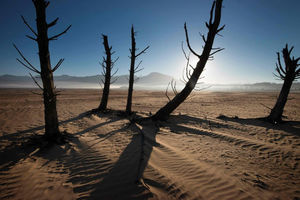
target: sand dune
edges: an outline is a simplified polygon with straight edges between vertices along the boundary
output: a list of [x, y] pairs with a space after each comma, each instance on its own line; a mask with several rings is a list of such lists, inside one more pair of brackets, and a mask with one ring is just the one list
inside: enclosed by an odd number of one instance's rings
[[[33, 135], [43, 134], [43, 110], [41, 98], [33, 94], [28, 90], [0, 90], [0, 199], [206, 199], [300, 199], [300, 171], [299, 167], [300, 157], [300, 97], [298, 93], [291, 94], [292, 100], [288, 101], [285, 112], [289, 122], [281, 125], [273, 126], [256, 118], [268, 115], [268, 109], [260, 104], [271, 107], [276, 99], [276, 93], [197, 93], [180, 107], [166, 122], [157, 122], [147, 121], [131, 124], [129, 120], [121, 117], [117, 111], [112, 111], [106, 114], [93, 114], [88, 111], [98, 106], [100, 92], [96, 90], [64, 90], [58, 100], [59, 118], [61, 122], [60, 129], [69, 132], [68, 143], [45, 148], [43, 143], [37, 145], [39, 140], [32, 140]], [[141, 116], [147, 116], [157, 110], [167, 100], [161, 92], [139, 92], [134, 93], [133, 109]], [[126, 91], [113, 91], [108, 106], [114, 110], [121, 110], [125, 108], [126, 98]]]

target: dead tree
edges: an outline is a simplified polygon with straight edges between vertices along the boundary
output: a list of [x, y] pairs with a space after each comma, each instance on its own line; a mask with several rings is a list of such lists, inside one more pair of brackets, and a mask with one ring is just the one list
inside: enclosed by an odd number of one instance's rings
[[45, 136], [47, 140], [52, 141], [56, 141], [60, 138], [61, 134], [59, 130], [58, 115], [57, 117], [56, 99], [57, 93], [55, 89], [53, 78], [53, 74], [60, 66], [65, 59], [60, 59], [56, 65], [52, 69], [50, 60], [49, 41], [55, 40], [59, 37], [64, 34], [70, 29], [71, 25], [67, 27], [64, 31], [51, 37], [48, 37], [48, 29], [57, 24], [58, 18], [47, 24], [46, 17], [46, 9], [49, 5], [50, 1], [40, 0], [32, 0], [35, 7], [36, 13], [36, 18], [37, 32], [29, 25], [23, 16], [21, 16], [24, 23], [30, 30], [34, 35], [33, 37], [28, 35], [25, 35], [30, 39], [35, 40], [38, 44], [40, 64], [40, 71], [29, 62], [23, 55], [16, 45], [14, 46], [24, 61], [17, 59], [20, 63], [28, 69], [36, 73], [41, 77], [42, 81], [42, 87], [30, 73], [30, 75], [39, 88], [43, 91], [44, 108], [45, 130]]
[[[175, 97], [171, 100], [163, 107], [155, 113], [152, 117], [153, 120], [166, 120], [169, 116], [180, 104], [184, 102], [187, 97], [188, 97], [195, 87], [202, 72], [208, 60], [213, 58], [213, 55], [223, 50], [223, 48], [213, 48], [213, 44], [215, 37], [218, 33], [224, 29], [225, 25], [219, 28], [221, 18], [222, 0], [215, 0], [211, 8], [210, 13], [210, 17], [209, 22], [206, 22], [206, 26], [208, 30], [207, 36], [202, 35], [202, 38], [205, 44], [201, 55], [195, 52], [191, 47], [189, 40], [186, 24], [184, 24], [184, 28], [185, 32], [187, 45], [189, 49], [199, 60], [197, 63], [195, 68], [192, 68], [192, 72], [189, 73], [188, 79], [184, 88], [179, 93], [175, 92]], [[215, 50], [212, 52], [210, 51]]]
[[135, 62], [137, 57], [146, 52], [146, 50], [150, 47], [148, 46], [140, 52], [138, 53], [136, 53], [136, 48], [135, 35], [134, 28], [132, 25], [131, 30], [131, 43], [132, 43], [130, 51], [131, 55], [130, 57], [131, 61], [130, 68], [129, 73], [130, 71], [129, 80], [129, 84], [127, 100], [126, 110], [126, 114], [130, 115], [132, 112], [131, 108], [132, 106], [132, 97], [134, 80], [134, 75], [138, 72], [142, 70], [144, 68], [139, 68], [142, 61], [139, 62], [137, 66], [135, 66]]
[[294, 47], [291, 47], [289, 50], [287, 43], [284, 49], [283, 47], [282, 54], [285, 65], [285, 68], [282, 66], [280, 58], [280, 54], [281, 53], [277, 52], [277, 57], [278, 63], [276, 63], [276, 70], [277, 74], [274, 73], [275, 76], [280, 79], [284, 81], [279, 95], [277, 101], [275, 105], [266, 119], [272, 123], [280, 123], [282, 120], [282, 116], [285, 104], [286, 104], [289, 92], [291, 87], [294, 80], [300, 78], [300, 70], [298, 62], [300, 60], [300, 56], [296, 59], [290, 55]]
[[103, 40], [104, 50], [105, 48], [106, 59], [104, 56], [101, 64], [100, 62], [100, 64], [102, 68], [102, 77], [104, 77], [104, 81], [101, 77], [101, 81], [104, 86], [103, 89], [101, 101], [99, 107], [98, 106], [98, 111], [105, 111], [107, 108], [108, 99], [109, 95], [110, 88], [110, 84], [114, 83], [117, 79], [116, 79], [112, 81], [111, 78], [116, 74], [118, 70], [116, 70], [112, 75], [112, 70], [116, 61], [118, 60], [118, 58], [114, 61], [112, 61], [112, 55], [116, 52], [112, 52], [112, 47], [110, 47], [108, 42], [108, 38], [107, 36], [102, 34]]

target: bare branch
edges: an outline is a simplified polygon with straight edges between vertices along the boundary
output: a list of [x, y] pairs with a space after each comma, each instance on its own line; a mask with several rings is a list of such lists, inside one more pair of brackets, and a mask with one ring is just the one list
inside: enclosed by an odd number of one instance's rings
[[290, 50], [288, 52], [289, 56], [294, 48], [294, 46], [292, 46]]
[[118, 56], [114, 61], [112, 61], [113, 64], [117, 62], [119, 58]]
[[37, 41], [37, 38], [35, 38], [29, 35], [26, 35], [26, 37], [32, 40]]
[[279, 79], [277, 80], [284, 80], [284, 77], [281, 77], [281, 76], [274, 73], [272, 74], [277, 78]]
[[191, 47], [189, 41], [188, 33], [186, 25], [186, 24], [185, 22], [184, 26], [186, 38], [186, 41], [189, 49], [193, 54], [199, 58], [202, 57], [194, 51]]
[[188, 57], [184, 49], [183, 44], [183, 40], [181, 44], [182, 51], [187, 61], [188, 59], [189, 61], [189, 57], [190, 55], [189, 53]]
[[33, 77], [31, 73], [29, 73], [29, 74], [37, 86], [43, 91], [45, 90], [39, 85], [39, 84], [35, 78]]
[[114, 84], [119, 78], [120, 77], [115, 77], [115, 80], [111, 81], [111, 84]]
[[27, 22], [23, 16], [21, 14], [21, 17], [24, 23], [31, 31], [34, 35], [38, 37], [38, 35], [34, 30]]
[[111, 81], [111, 84], [113, 84], [117, 81], [119, 77], [116, 77], [115, 80]]
[[183, 45], [182, 46], [182, 50], [185, 57], [187, 61], [185, 68], [183, 69], [182, 78], [182, 82], [184, 82], [186, 84], [190, 78], [189, 73], [190, 75], [189, 70], [190, 72], [189, 67], [191, 67], [193, 71], [194, 69], [195, 68], [191, 66], [193, 65], [190, 65], [190, 52], [189, 52], [188, 56], [184, 50]]
[[103, 55], [102, 58], [103, 62], [106, 62], [106, 59]]
[[142, 62], [142, 59], [134, 69], [134, 72], [138, 72], [137, 71]]
[[206, 26], [209, 30], [210, 26], [206, 21], [205, 23]]
[[185, 69], [187, 81], [188, 80], [190, 79], [190, 75], [189, 70], [190, 72], [189, 68], [189, 64], [188, 64]]
[[225, 49], [223, 48], [221, 48], [217, 50], [210, 54], [209, 56], [212, 56], [217, 53]]
[[151, 46], [147, 46], [146, 48], [141, 51], [141, 52], [134, 56], [137, 57], [141, 55], [141, 54], [145, 53], [145, 51]]
[[105, 82], [101, 77], [100, 79], [103, 85], [105, 84]]
[[[220, 28], [218, 29], [216, 33], [219, 35], [218, 33], [224, 29], [225, 28], [225, 24]], [[220, 36], [222, 36], [221, 34]]]
[[282, 73], [278, 67], [278, 66], [275, 68], [278, 73], [280, 77], [280, 78], [284, 80], [285, 78], [285, 74]]
[[112, 77], [118, 72], [118, 68], [111, 76]]
[[19, 54], [22, 58], [28, 65], [25, 64], [18, 59], [17, 60], [24, 66], [30, 70], [39, 74], [42, 73], [36, 69], [23, 55], [21, 51], [19, 50], [15, 44], [13, 44], [13, 45], [18, 52]]
[[141, 68], [137, 70], [134, 72], [137, 73], [143, 70], [145, 68]]
[[52, 70], [52, 72], [55, 72], [60, 66], [64, 60], [65, 59], [60, 59], [56, 65]]
[[168, 95], [168, 89], [170, 85], [170, 82], [169, 82], [165, 92], [165, 94], [168, 99], [168, 101], [171, 101], [170, 97]]
[[119, 58], [118, 56], [115, 60], [116, 61], [112, 61], [111, 64], [111, 68], [110, 66], [111, 70], [113, 69], [115, 64]]
[[206, 42], [205, 35], [203, 34], [201, 36], [203, 41], [204, 41], [205, 44]]
[[[278, 51], [277, 54], [278, 66], [276, 63], [277, 69], [279, 64], [279, 66], [280, 70], [285, 74], [286, 74], [286, 70], [284, 70], [281, 64], [280, 55], [280, 54]], [[278, 68], [278, 70], [279, 70], [279, 69]]]
[[214, 1], [211, 8], [210, 13], [209, 25], [212, 25], [213, 15], [213, 13], [216, 2]]
[[60, 36], [64, 34], [70, 29], [72, 25], [69, 25], [64, 31], [48, 39], [50, 41], [51, 40], [55, 40]]
[[193, 69], [191, 70], [195, 70], [195, 66], [194, 68], [190, 63], [189, 66], [190, 67]]
[[51, 22], [52, 23], [47, 24], [48, 29], [49, 28], [55, 25], [56, 25], [56, 24], [59, 19], [58, 16], [56, 19]]
[[50, 2], [49, 1], [45, 1], [45, 7], [47, 8], [49, 6]]
[[17, 61], [25, 67], [30, 70], [36, 73], [39, 73], [37, 72], [27, 65], [17, 58], [16, 59]]
[[176, 87], [176, 81], [172, 79], [171, 83], [171, 87], [174, 94], [175, 95], [179, 94], [178, 93]]

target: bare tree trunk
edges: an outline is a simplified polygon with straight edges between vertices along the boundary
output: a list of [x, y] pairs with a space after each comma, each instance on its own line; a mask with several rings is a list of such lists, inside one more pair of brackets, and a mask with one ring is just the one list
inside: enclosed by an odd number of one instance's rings
[[[222, 0], [216, 0], [213, 4], [210, 14], [210, 18], [209, 23], [206, 23], [206, 25], [209, 30], [206, 40], [202, 35], [205, 45], [203, 51], [201, 55], [199, 55], [192, 50], [190, 46], [187, 31], [186, 25], [184, 26], [186, 34], [187, 44], [191, 52], [199, 58], [199, 60], [191, 76], [182, 91], [176, 95], [173, 99], [166, 104], [166, 105], [156, 112], [156, 114], [152, 116], [152, 119], [157, 120], [166, 120], [169, 116], [190, 94], [194, 88], [206, 64], [208, 59], [214, 54], [222, 50], [223, 49], [219, 49], [211, 54], [211, 52], [213, 45], [214, 39], [216, 34], [222, 30], [224, 26], [218, 29], [220, 22], [221, 16]], [[212, 23], [213, 15], [214, 11], [214, 20]]]
[[128, 114], [128, 115], [132, 113], [131, 106], [132, 108], [132, 98], [134, 79], [134, 74], [142, 70], [143, 69], [139, 69], [141, 62], [135, 67], [135, 62], [137, 57], [146, 51], [149, 47], [148, 45], [144, 50], [143, 49], [140, 53], [136, 54], [136, 48], [135, 35], [134, 28], [132, 25], [131, 32], [131, 41], [132, 43], [130, 51], [131, 53], [130, 59], [131, 59], [129, 80], [129, 84], [127, 100], [126, 110], [126, 114]]
[[46, 20], [46, 9], [50, 2], [43, 0], [32, 0], [34, 4], [36, 11], [36, 18], [37, 32], [29, 25], [23, 16], [22, 17], [24, 23], [31, 31], [37, 38], [27, 35], [26, 36], [30, 39], [35, 40], [38, 44], [40, 64], [40, 71], [35, 67], [26, 59], [18, 48], [14, 44], [14, 46], [25, 62], [24, 64], [20, 59], [16, 59], [24, 66], [30, 70], [40, 75], [42, 80], [43, 86], [44, 87], [40, 86], [33, 76], [30, 74], [34, 81], [43, 92], [44, 108], [45, 130], [45, 136], [48, 140], [52, 141], [56, 141], [61, 135], [59, 128], [58, 118], [57, 114], [56, 105], [56, 98], [57, 94], [55, 90], [53, 78], [53, 72], [59, 68], [64, 59], [60, 59], [54, 68], [51, 68], [49, 46], [49, 40], [56, 40], [60, 36], [66, 33], [70, 29], [71, 25], [67, 27], [64, 31], [52, 37], [48, 38], [48, 29], [56, 24], [58, 20], [58, 18], [48, 24]]
[[44, 92], [43, 90], [44, 104], [44, 110], [46, 137], [49, 139], [56, 139], [59, 133], [59, 128], [57, 112], [56, 107], [56, 95], [54, 89], [53, 75], [51, 67], [50, 59], [49, 46], [49, 42], [47, 32], [48, 29], [46, 19], [46, 6], [44, 1], [37, 0], [35, 3], [37, 19], [36, 19], [38, 35], [38, 42], [39, 54], [41, 70], [41, 76], [43, 84]]
[[136, 61], [135, 53], [136, 49], [136, 45], [135, 41], [134, 32], [133, 26], [132, 25], [131, 34], [131, 42], [132, 40], [131, 55], [130, 71], [129, 78], [129, 84], [127, 100], [126, 108], [126, 112], [127, 114], [131, 114], [132, 98], [133, 89], [134, 79], [135, 59]]
[[290, 53], [292, 52], [293, 48], [293, 47], [289, 50], [287, 44], [286, 46], [282, 51], [283, 56], [285, 64], [285, 69], [281, 66], [280, 56], [279, 52], [277, 52], [277, 56], [278, 62], [276, 65], [276, 70], [278, 74], [273, 74], [277, 77], [283, 80], [284, 80], [284, 82], [281, 90], [276, 103], [272, 110], [267, 118], [267, 120], [271, 122], [272, 123], [279, 123], [282, 121], [282, 117], [284, 109], [290, 90], [291, 87], [294, 80], [300, 78], [300, 67], [298, 70], [297, 67], [299, 66], [298, 62], [300, 58], [300, 57], [296, 59], [292, 58], [291, 59]]
[[290, 91], [290, 89], [292, 85], [293, 80], [291, 79], [285, 79], [281, 90], [279, 96], [275, 105], [271, 111], [270, 116], [269, 114], [268, 118], [272, 123], [281, 122], [282, 120], [282, 116], [285, 105], [287, 101], [288, 95]]
[[106, 59], [104, 60], [105, 64], [105, 78], [104, 85], [101, 102], [98, 108], [99, 111], [103, 111], [107, 109], [107, 105], [109, 94], [111, 79], [111, 69], [112, 65], [111, 54], [111, 49], [109, 46], [108, 42], [108, 38], [106, 35], [102, 35], [103, 37], [103, 43], [106, 55]]

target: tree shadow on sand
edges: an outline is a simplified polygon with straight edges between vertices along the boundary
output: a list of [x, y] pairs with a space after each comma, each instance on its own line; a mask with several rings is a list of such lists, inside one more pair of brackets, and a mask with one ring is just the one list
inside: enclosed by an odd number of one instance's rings
[[[214, 131], [215, 128], [235, 129], [225, 121], [231, 121], [243, 124], [247, 124], [269, 128], [274, 128], [274, 125], [255, 119], [245, 119], [225, 117], [221, 121], [204, 118], [204, 119], [186, 115], [171, 115], [168, 121], [164, 122], [155, 122], [148, 120], [136, 123], [129, 123], [123, 126], [105, 133], [93, 134], [93, 138], [92, 142], [88, 143], [81, 141], [81, 136], [93, 130], [120, 120], [124, 120], [124, 118], [116, 115], [116, 111], [105, 114], [100, 114], [106, 121], [85, 129], [74, 134], [64, 146], [55, 145], [48, 149], [42, 150], [34, 154], [34, 156], [43, 157], [47, 162], [43, 164], [46, 165], [50, 162], [56, 161], [62, 165], [64, 169], [62, 173], [68, 173], [68, 179], [66, 184], [70, 184], [75, 194], [80, 199], [147, 199], [152, 197], [156, 194], [151, 193], [150, 188], [156, 184], [155, 180], [144, 179], [143, 175], [150, 159], [152, 152], [155, 147], [160, 147], [156, 140], [156, 136], [160, 133], [160, 127], [169, 128], [170, 132], [176, 134], [189, 134], [202, 135], [238, 143], [245, 142], [240, 139], [220, 134]], [[116, 162], [111, 158], [109, 153], [105, 151], [101, 152], [101, 145], [107, 144], [106, 140], [118, 133], [123, 133], [130, 130], [130, 142], [126, 145]], [[299, 122], [291, 122], [276, 127], [295, 134], [299, 132]], [[68, 120], [68, 122], [88, 116], [86, 112], [76, 117]], [[100, 148], [94, 146], [98, 144]]]
[[[110, 113], [103, 116], [108, 119], [107, 121], [88, 128], [75, 134], [66, 145], [64, 149], [58, 146], [53, 146], [55, 151], [47, 150], [36, 153], [35, 156], [42, 157], [48, 161], [43, 165], [47, 165], [49, 162], [56, 161], [60, 162], [68, 172], [69, 176], [67, 183], [71, 184], [73, 188], [73, 192], [78, 196], [78, 199], [147, 199], [153, 196], [147, 187], [140, 181], [151, 154], [152, 148], [155, 144], [155, 136], [158, 130], [157, 128], [153, 129], [153, 126], [143, 126], [133, 123], [124, 124], [124, 126], [104, 134], [95, 134], [93, 141], [89, 144], [80, 140], [80, 136], [94, 129], [124, 118], [114, 116]], [[107, 154], [101, 153], [101, 145], [106, 145], [102, 142], [117, 133], [122, 133], [130, 130], [131, 135], [131, 139], [120, 155], [115, 163]], [[145, 128], [150, 136], [145, 137], [143, 133]], [[95, 145], [99, 145], [100, 149], [96, 147], [94, 148]]]
[[[44, 126], [37, 126], [37, 127], [15, 132], [16, 133], [6, 134], [0, 137], [0, 141], [11, 141], [12, 143], [0, 151], [0, 171], [7, 170], [11, 166], [15, 164], [20, 160], [26, 158], [38, 148], [44, 147], [47, 144], [42, 140], [41, 135], [38, 135], [34, 132], [44, 129]], [[60, 125], [79, 120], [85, 117], [89, 117], [93, 114], [90, 110], [82, 113], [75, 117], [62, 121], [60, 121]], [[107, 121], [79, 132], [78, 134], [81, 135], [87, 132], [100, 127], [109, 123], [119, 120], [114, 118]]]
[[245, 125], [259, 126], [262, 127], [266, 128], [266, 130], [272, 129], [277, 130], [281, 130], [286, 132], [292, 135], [300, 137], [300, 121], [283, 121], [282, 123], [278, 124], [272, 124], [266, 121], [266, 118], [240, 118], [236, 116], [234, 117], [230, 117], [223, 115], [221, 115], [217, 117], [217, 118], [222, 120], [226, 122], [228, 121], [238, 123]]
[[[88, 199], [147, 199], [153, 196], [148, 189], [140, 180], [145, 169], [151, 154], [153, 145], [145, 145], [145, 141], [144, 136], [142, 132], [143, 131], [139, 125], [133, 124], [130, 128], [133, 134], [130, 142], [123, 151], [120, 155], [117, 161], [113, 165], [105, 176], [103, 180], [102, 180], [96, 184]], [[156, 132], [152, 135], [155, 137]]]
[[[167, 122], [153, 122], [152, 120], [148, 120], [137, 123], [132, 123], [120, 129], [108, 133], [99, 140], [100, 141], [109, 137], [117, 132], [123, 131], [126, 129], [130, 129], [132, 134], [133, 134], [130, 142], [122, 152], [117, 161], [110, 166], [108, 172], [104, 175], [103, 179], [96, 183], [83, 188], [87, 191], [90, 190], [92, 192], [84, 198], [88, 199], [146, 199], [154, 196], [155, 194], [150, 193], [149, 186], [156, 186], [159, 184], [149, 178], [144, 179], [143, 174], [147, 166], [154, 147], [158, 147], [161, 145], [156, 142], [156, 137], [159, 131], [159, 125], [164, 127], [169, 126], [172, 132], [179, 134], [183, 132], [188, 132], [194, 134], [208, 135], [211, 136], [210, 131], [201, 131], [183, 126], [181, 124], [210, 124], [211, 127], [223, 127], [230, 128], [229, 125], [213, 122], [207, 119], [202, 119], [184, 115], [179, 116], [171, 116]], [[86, 180], [85, 175], [81, 176], [81, 181]], [[89, 166], [95, 170], [96, 166], [89, 165]], [[92, 180], [97, 180], [97, 176]], [[85, 174], [84, 170], [80, 173]], [[79, 192], [75, 188], [75, 192]], [[83, 190], [79, 191], [83, 193]], [[160, 185], [159, 187], [164, 187]]]

